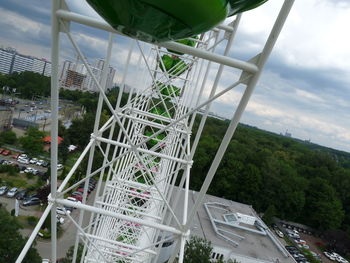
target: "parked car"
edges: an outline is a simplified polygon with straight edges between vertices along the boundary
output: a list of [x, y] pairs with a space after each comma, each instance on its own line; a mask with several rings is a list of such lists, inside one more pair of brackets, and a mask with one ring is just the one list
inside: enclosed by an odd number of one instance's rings
[[35, 169], [30, 167], [27, 167], [25, 171], [24, 169], [24, 172], [27, 173], [37, 174], [38, 170]]
[[78, 192], [73, 192], [75, 193], [72, 193], [70, 197], [74, 198], [79, 201], [80, 201], [81, 203], [83, 198], [82, 193]]
[[65, 220], [64, 218], [59, 216], [60, 215], [56, 215], [57, 220], [60, 224], [64, 224]]
[[[84, 193], [84, 188], [78, 188], [76, 191], [83, 193]], [[91, 191], [88, 189], [87, 192], [89, 195]]]
[[280, 230], [276, 229], [275, 232], [276, 233], [278, 237], [283, 238], [284, 236], [284, 235]]
[[42, 160], [38, 160], [36, 163], [36, 165], [41, 166], [42, 165], [44, 161]]
[[64, 205], [64, 209], [68, 212], [68, 210], [70, 214], [73, 210], [73, 207], [65, 206]]
[[25, 154], [20, 154], [18, 158], [26, 158], [27, 160], [28, 156]]
[[16, 187], [14, 187], [10, 189], [7, 193], [7, 197], [11, 198], [15, 196], [18, 190], [18, 188]]
[[306, 241], [301, 239], [294, 242], [298, 243], [296, 244], [306, 244]]
[[324, 254], [327, 258], [333, 261], [337, 260], [336, 259], [336, 258], [333, 254], [326, 251], [325, 250]]
[[8, 190], [8, 187], [7, 186], [3, 186], [1, 187], [0, 188], [0, 195], [4, 195]]
[[83, 196], [83, 193], [81, 192], [76, 191], [72, 193], [71, 196], [75, 195], [79, 196]]
[[21, 200], [23, 200], [27, 198], [28, 190], [24, 189], [25, 190], [18, 191], [16, 195], [16, 199]]
[[62, 164], [58, 164], [57, 166], [57, 170], [59, 170], [63, 169], [63, 165]]
[[62, 215], [70, 214], [70, 211], [68, 210], [63, 209], [65, 208], [57, 207], [56, 209], [56, 213]]
[[309, 249], [309, 246], [306, 244], [298, 244], [298, 247], [301, 248]]
[[[95, 185], [89, 183], [88, 186], [88, 188], [90, 192], [94, 190], [95, 189]], [[78, 188], [84, 188], [85, 184], [86, 183], [81, 183]]]
[[2, 152], [6, 149], [0, 148], [0, 149], [0, 154], [2, 154]]
[[66, 200], [78, 203], [79, 204], [81, 204], [81, 201], [77, 200], [78, 199], [73, 197], [70, 197], [66, 198]]
[[29, 197], [23, 201], [23, 206], [28, 206], [37, 205], [41, 203], [41, 200], [37, 197]]
[[0, 165], [5, 163], [3, 162], [6, 162], [6, 160], [2, 160], [4, 159], [0, 160]]
[[39, 161], [38, 160], [37, 158], [33, 158], [28, 162], [31, 164], [35, 164]]
[[18, 161], [20, 163], [25, 164], [29, 164], [29, 160], [25, 158], [18, 158], [17, 162]]
[[11, 151], [9, 150], [5, 150], [0, 154], [7, 156], [11, 154]]
[[41, 166], [46, 167], [50, 164], [49, 163], [45, 161], [43, 161]]
[[18, 159], [19, 155], [20, 154], [15, 154], [10, 156], [12, 157], [10, 158], [17, 159]]
[[288, 236], [294, 239], [298, 239], [301, 237], [297, 234], [293, 233], [289, 233]]

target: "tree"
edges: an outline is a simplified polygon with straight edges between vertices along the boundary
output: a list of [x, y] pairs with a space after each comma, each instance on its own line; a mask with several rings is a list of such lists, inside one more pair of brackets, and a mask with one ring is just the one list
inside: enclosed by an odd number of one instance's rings
[[37, 190], [37, 194], [39, 199], [40, 199], [42, 203], [46, 203], [48, 202], [48, 198], [47, 200], [49, 193], [50, 195], [51, 190], [50, 185], [46, 185], [42, 187]]
[[42, 139], [45, 135], [45, 133], [33, 127], [29, 127], [27, 131], [26, 132], [26, 136], [20, 137], [19, 141], [24, 150], [28, 153], [34, 155], [42, 152], [43, 150], [43, 144]]
[[333, 229], [338, 229], [341, 225], [344, 216], [344, 212], [342, 208], [342, 204], [337, 196], [337, 194], [333, 187], [324, 179], [318, 178], [314, 178], [310, 183], [309, 187], [307, 191], [305, 218], [304, 220], [315, 228], [324, 230]]
[[[75, 246], [71, 246], [68, 251], [67, 250], [66, 257], [60, 262], [63, 263], [71, 263], [73, 259], [74, 247]], [[80, 262], [81, 260], [83, 250], [83, 246], [80, 242], [78, 246], [77, 257], [76, 262]]]
[[42, 152], [43, 150], [43, 145], [41, 141], [38, 141], [38, 139], [28, 136], [24, 136], [19, 139], [21, 145], [25, 151], [31, 155], [34, 155]]
[[34, 138], [38, 140], [40, 140], [46, 136], [45, 132], [41, 131], [34, 127], [29, 127], [26, 132], [26, 135], [30, 137]]
[[9, 144], [15, 144], [17, 140], [17, 138], [16, 133], [15, 133], [12, 131], [5, 131], [0, 134], [2, 135], [0, 135], [4, 143]]
[[211, 259], [212, 247], [210, 241], [208, 241], [202, 238], [194, 236], [191, 236], [190, 240], [186, 242], [185, 250], [184, 255], [184, 262], [187, 263], [211, 263]]
[[[1, 232], [0, 239], [0, 262], [15, 262], [26, 242], [19, 232], [19, 230], [21, 227], [16, 218], [10, 216], [8, 212], [5, 209], [0, 207], [0, 234]], [[25, 263], [41, 263], [42, 260], [38, 253], [36, 249], [32, 247], [28, 251], [26, 256], [22, 262]]]
[[270, 204], [264, 214], [263, 218], [262, 218], [267, 225], [271, 225], [272, 223], [272, 221], [273, 217], [277, 215], [277, 213], [276, 209], [274, 205]]

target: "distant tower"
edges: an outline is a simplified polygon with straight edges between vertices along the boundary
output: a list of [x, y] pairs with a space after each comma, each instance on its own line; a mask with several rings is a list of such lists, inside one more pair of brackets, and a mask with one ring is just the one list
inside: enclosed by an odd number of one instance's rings
[[290, 137], [291, 139], [292, 135], [289, 131], [288, 133], [288, 128], [285, 133], [285, 137]]

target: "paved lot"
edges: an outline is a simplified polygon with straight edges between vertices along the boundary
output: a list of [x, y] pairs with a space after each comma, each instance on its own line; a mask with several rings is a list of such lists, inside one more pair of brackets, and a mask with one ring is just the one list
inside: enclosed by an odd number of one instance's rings
[[[73, 222], [69, 220], [67, 216], [62, 216], [65, 218], [65, 222], [62, 226], [64, 231], [62, 236], [58, 239], [57, 248], [57, 258], [64, 258], [68, 250], [75, 242], [76, 228]], [[37, 242], [36, 246], [42, 258], [50, 258], [51, 254], [51, 241], [37, 238], [36, 241]], [[38, 211], [38, 206], [24, 207], [20, 206], [19, 216], [32, 216], [41, 217], [42, 213], [41, 211]], [[9, 211], [15, 208], [15, 198], [8, 198], [4, 196], [0, 196], [0, 202]], [[87, 225], [90, 217], [90, 213], [86, 211], [83, 222], [83, 226]], [[77, 222], [79, 218], [79, 214], [77, 210], [73, 210], [71, 217]], [[27, 229], [22, 229], [20, 232], [25, 236], [29, 236], [33, 230]], [[93, 191], [90, 195], [87, 203], [91, 205], [96, 191]]]
[[328, 259], [328, 258], [324, 256], [323, 252], [318, 248], [316, 244], [317, 242], [324, 243], [324, 241], [319, 238], [309, 235], [301, 233], [300, 234], [301, 239], [305, 240], [309, 246], [311, 251], [315, 252], [316, 253], [321, 255], [322, 262], [325, 263], [333, 263], [335, 262]]
[[[16, 164], [17, 164], [21, 167], [22, 166], [30, 167], [36, 169], [36, 170], [46, 172], [47, 170], [47, 168], [40, 166], [39, 166], [35, 164], [24, 164], [20, 163], [15, 159], [10, 156], [12, 155], [6, 156], [0, 155], [0, 160], [4, 160], [11, 161]], [[40, 159], [39, 157], [38, 159]]]

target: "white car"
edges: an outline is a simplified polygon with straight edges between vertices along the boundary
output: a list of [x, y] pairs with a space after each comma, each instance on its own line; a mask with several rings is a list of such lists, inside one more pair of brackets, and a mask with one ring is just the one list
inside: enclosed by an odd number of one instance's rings
[[18, 158], [17, 162], [18, 161], [20, 163], [25, 164], [29, 164], [29, 160], [25, 158]]
[[10, 189], [7, 193], [7, 197], [11, 197], [10, 198], [14, 197], [18, 190], [18, 188], [14, 187]]
[[41, 166], [44, 162], [44, 160], [38, 160], [36, 163], [36, 165]]
[[335, 256], [331, 253], [327, 252], [324, 252], [324, 255], [331, 260], [334, 261], [336, 260]]
[[59, 170], [63, 169], [63, 165], [62, 164], [58, 164], [57, 166], [57, 170]]
[[60, 224], [64, 224], [65, 220], [64, 218], [59, 216], [60, 215], [56, 215], [57, 220]]
[[30, 173], [37, 174], [38, 171], [36, 169], [29, 167], [28, 167], [23, 171], [26, 173]]
[[278, 237], [279, 236], [281, 238], [285, 237], [284, 236], [284, 235], [280, 230], [276, 229], [275, 231]]
[[22, 158], [27, 159], [29, 157], [25, 154], [21, 154], [21, 156], [20, 154], [18, 158]]
[[62, 215], [70, 214], [70, 211], [68, 210], [62, 209], [64, 208], [57, 207], [56, 209], [56, 213]]
[[33, 158], [28, 162], [31, 164], [35, 164], [39, 161], [38, 160], [37, 158]]
[[50, 263], [50, 260], [48, 259], [42, 259], [42, 263]]
[[74, 202], [78, 202], [76, 203], [81, 204], [81, 201], [78, 200], [73, 197], [67, 197], [66, 200]]

